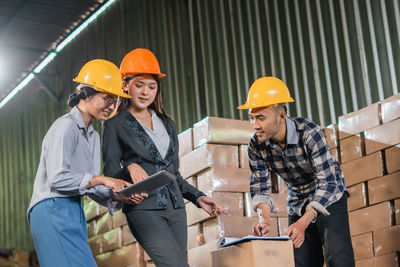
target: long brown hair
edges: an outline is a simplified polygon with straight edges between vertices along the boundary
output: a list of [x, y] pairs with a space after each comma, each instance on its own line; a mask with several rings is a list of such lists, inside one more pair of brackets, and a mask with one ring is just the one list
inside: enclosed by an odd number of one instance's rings
[[[150, 104], [148, 108], [152, 109], [159, 113], [168, 118], [171, 118], [166, 112], [162, 102], [161, 84], [161, 80], [158, 76], [154, 74], [149, 74], [153, 77], [157, 84], [157, 92], [154, 101]], [[118, 108], [118, 112], [122, 112], [128, 108], [130, 104], [130, 100], [127, 98], [122, 98], [120, 106]], [[141, 74], [138, 74], [134, 75], [128, 75], [124, 77], [124, 82], [128, 85], [130, 81], [138, 76], [142, 75]]]

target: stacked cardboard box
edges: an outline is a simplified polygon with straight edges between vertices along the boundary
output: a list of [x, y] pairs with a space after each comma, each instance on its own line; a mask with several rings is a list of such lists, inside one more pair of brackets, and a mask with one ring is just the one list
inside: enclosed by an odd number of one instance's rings
[[339, 143], [341, 150], [342, 167], [346, 181], [346, 185], [350, 194], [348, 202], [350, 229], [355, 256], [356, 266], [380, 266], [385, 267], [398, 266], [398, 251], [400, 251], [399, 205], [400, 201], [400, 93], [379, 103], [376, 103], [358, 111], [348, 114], [339, 118]]

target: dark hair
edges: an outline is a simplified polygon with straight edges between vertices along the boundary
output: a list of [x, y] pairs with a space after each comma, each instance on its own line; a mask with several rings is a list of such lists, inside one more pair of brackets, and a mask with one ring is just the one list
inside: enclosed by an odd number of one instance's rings
[[77, 86], [75, 92], [74, 92], [71, 94], [70, 94], [67, 102], [70, 107], [75, 107], [80, 101], [85, 99], [98, 93], [100, 93], [91, 87], [83, 84], [81, 84]]
[[[153, 77], [157, 84], [157, 92], [154, 101], [150, 104], [149, 108], [152, 109], [168, 118], [170, 118], [170, 117], [166, 112], [163, 105], [162, 101], [161, 86], [161, 81], [160, 79], [157, 75], [153, 74], [149, 74]], [[118, 108], [118, 112], [124, 111], [125, 110], [129, 107], [130, 103], [130, 99], [126, 98], [122, 98], [120, 106]], [[127, 84], [133, 79], [142, 74], [138, 74], [136, 75], [129, 75], [124, 78], [124, 82]]]

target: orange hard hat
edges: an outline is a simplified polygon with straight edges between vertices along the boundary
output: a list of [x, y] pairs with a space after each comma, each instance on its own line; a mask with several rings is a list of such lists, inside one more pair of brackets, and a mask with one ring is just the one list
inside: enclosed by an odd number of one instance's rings
[[153, 53], [150, 50], [142, 48], [138, 48], [133, 50], [124, 56], [120, 66], [120, 71], [123, 77], [127, 75], [142, 74], [154, 74], [161, 78], [167, 75], [162, 73], [161, 72], [160, 67], [157, 59]]
[[291, 102], [294, 102], [294, 100], [290, 95], [289, 90], [283, 81], [275, 77], [263, 77], [256, 80], [252, 85], [249, 91], [248, 96], [246, 103], [236, 108], [239, 109], [249, 109], [263, 107], [274, 107], [279, 104]]

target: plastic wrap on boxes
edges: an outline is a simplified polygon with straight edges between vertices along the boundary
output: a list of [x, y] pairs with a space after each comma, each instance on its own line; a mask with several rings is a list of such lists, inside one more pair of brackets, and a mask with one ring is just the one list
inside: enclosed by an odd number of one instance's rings
[[366, 258], [369, 258], [374, 256], [373, 251], [373, 247], [372, 232], [367, 233], [351, 237], [354, 252], [354, 256], [355, 260]]
[[364, 183], [360, 183], [347, 188], [348, 191], [350, 196], [349, 197], [347, 201], [348, 206], [348, 210], [350, 211], [354, 210], [367, 206], [367, 199], [366, 184]]
[[125, 246], [132, 243], [136, 241], [136, 240], [132, 234], [130, 230], [128, 225], [124, 225], [122, 228], [122, 244]]
[[108, 214], [110, 213], [106, 213], [98, 219], [96, 225], [96, 235], [104, 233], [112, 229], [112, 220], [110, 215]]
[[365, 140], [366, 154], [370, 154], [376, 151], [381, 150], [390, 146], [400, 144], [400, 119], [398, 119], [393, 121], [389, 122], [364, 132]]
[[392, 225], [392, 208], [389, 202], [384, 202], [379, 204], [368, 207], [362, 209], [349, 212], [349, 216], [350, 232], [352, 236], [372, 231], [382, 228], [389, 227]]
[[212, 192], [212, 193], [208, 195], [211, 197], [220, 205], [232, 215], [244, 216], [244, 198], [243, 193], [227, 192]]
[[380, 229], [373, 232], [374, 240], [374, 252], [376, 256], [394, 252], [399, 251], [400, 251], [400, 225], [396, 225], [396, 226], [389, 227], [384, 229]]
[[202, 145], [206, 143], [231, 144], [247, 144], [254, 133], [254, 130], [251, 128], [250, 121], [245, 121], [222, 118], [212, 117], [207, 117], [193, 125], [193, 143], [195, 148]]
[[278, 217], [278, 222], [279, 236], [281, 236], [285, 235], [286, 232], [288, 228], [288, 224], [289, 222], [288, 217], [280, 217], [279, 219]]
[[211, 251], [216, 250], [218, 241], [214, 241], [204, 245], [194, 248], [188, 250], [188, 262], [191, 267], [212, 267]]
[[115, 228], [103, 234], [102, 245], [102, 251], [105, 252], [106, 252], [122, 246], [121, 238], [122, 240], [121, 233], [121, 228]]
[[221, 145], [207, 144], [196, 149], [184, 156], [180, 160], [180, 172], [184, 179], [185, 178], [192, 176], [202, 171], [207, 168], [212, 167], [233, 167], [238, 168], [238, 150], [237, 146], [225, 145]]
[[400, 197], [400, 171], [394, 173], [372, 180], [368, 181], [368, 187], [369, 205], [393, 199]]
[[340, 140], [347, 137], [364, 131], [365, 130], [378, 126], [380, 124], [379, 113], [380, 104], [376, 103], [359, 110], [339, 117], [338, 129], [339, 131], [339, 138]]
[[226, 168], [216, 167], [201, 173], [197, 176], [198, 189], [206, 194], [208, 194], [214, 191], [235, 192], [244, 192], [249, 191], [250, 176], [250, 172], [248, 169], [232, 168]]
[[340, 145], [341, 163], [343, 163], [362, 157], [365, 153], [365, 146], [364, 139], [362, 134], [356, 134], [356, 135], [346, 138], [340, 141]]
[[385, 123], [400, 117], [400, 93], [388, 98], [381, 102], [381, 108], [382, 122]]
[[394, 202], [395, 214], [395, 223], [398, 225], [400, 225], [400, 199], [396, 199]]
[[102, 235], [98, 235], [89, 239], [88, 242], [91, 249], [93, 255], [97, 255], [102, 253]]
[[179, 147], [179, 157], [181, 157], [185, 155], [193, 150], [193, 143], [192, 128], [190, 128], [177, 135], [179, 136], [178, 137]]
[[400, 145], [395, 145], [397, 146], [394, 146], [385, 150], [385, 154], [386, 166], [388, 173], [391, 173], [400, 170]]
[[85, 195], [84, 200], [83, 208], [85, 215], [87, 221], [97, 217], [98, 213], [98, 208], [99, 208], [97, 203], [86, 196]]
[[240, 145], [239, 148], [239, 166], [240, 168], [244, 168], [249, 169], [250, 167], [249, 168], [248, 151], [248, 145]]
[[328, 144], [331, 148], [335, 148], [338, 147], [338, 128], [337, 124], [332, 124], [323, 129], [324, 134]]
[[188, 249], [189, 249], [203, 245], [204, 242], [205, 241], [200, 239], [201, 231], [200, 224], [195, 224], [191, 226], [188, 226], [187, 230], [188, 234], [187, 250]]
[[382, 156], [381, 152], [377, 152], [370, 155], [348, 162], [341, 165], [342, 170], [345, 178], [346, 186], [349, 186], [378, 177], [383, 175], [383, 165]]
[[127, 222], [125, 214], [120, 210], [116, 212], [115, 212], [112, 217], [112, 227], [115, 228], [122, 226], [126, 224], [127, 224]]

